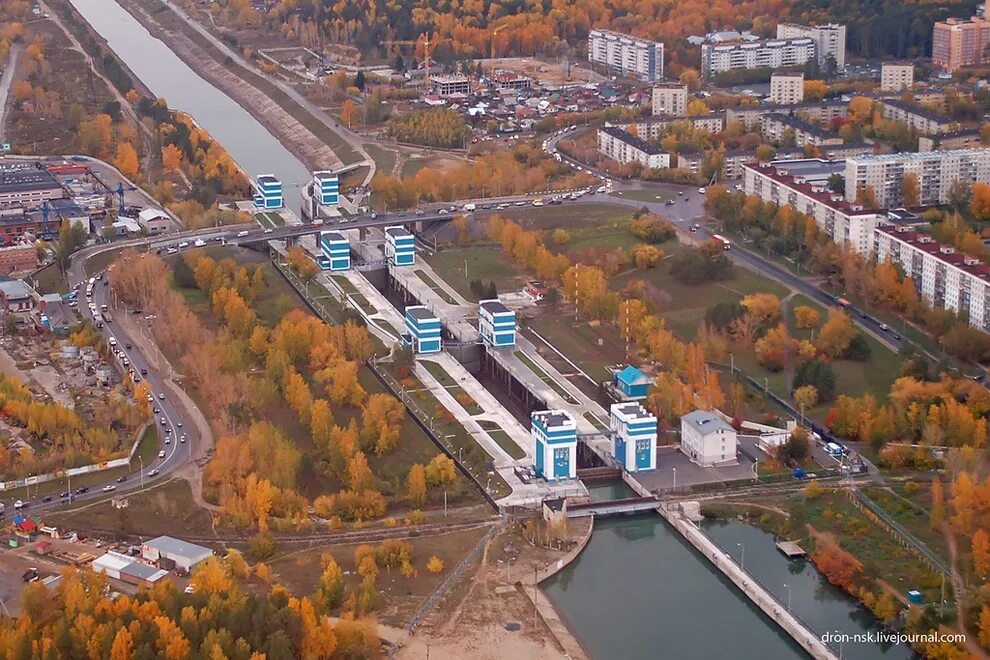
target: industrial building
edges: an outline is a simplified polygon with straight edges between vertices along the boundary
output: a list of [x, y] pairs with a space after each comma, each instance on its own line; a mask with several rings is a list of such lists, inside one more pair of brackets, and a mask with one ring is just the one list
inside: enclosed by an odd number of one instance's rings
[[26, 313], [33, 310], [39, 298], [37, 292], [21, 280], [8, 280], [6, 281], [0, 281], [0, 310], [4, 313]]
[[715, 413], [702, 410], [696, 410], [681, 417], [681, 435], [680, 450], [693, 462], [702, 467], [717, 467], [737, 464], [737, 434], [734, 428]]
[[313, 173], [313, 194], [319, 204], [326, 206], [339, 206], [339, 175], [331, 171], [317, 171]]
[[953, 184], [960, 182], [970, 185], [974, 183], [990, 183], [990, 149], [962, 149], [948, 151], [914, 152], [859, 156], [848, 158], [845, 162], [846, 199], [856, 201], [861, 191], [868, 186], [875, 194], [878, 205], [883, 208], [894, 208], [904, 205], [901, 182], [908, 173], [914, 173], [918, 180], [920, 206], [948, 203]]
[[516, 343], [516, 314], [497, 299], [479, 300], [479, 332], [482, 339], [487, 345], [497, 348], [502, 347], [513, 347]]
[[710, 80], [720, 73], [738, 69], [775, 69], [804, 66], [807, 62], [815, 60], [817, 56], [817, 45], [812, 38], [796, 38], [722, 44], [706, 43], [702, 45], [702, 75], [706, 80]]
[[0, 273], [7, 275], [18, 272], [23, 272], [33, 270], [38, 267], [38, 260], [37, 249], [34, 244], [28, 242], [11, 245], [4, 247], [0, 247]]
[[272, 210], [284, 208], [284, 201], [282, 183], [274, 175], [268, 174], [258, 176], [253, 185], [254, 192], [253, 197], [254, 206], [260, 210]]
[[657, 418], [648, 412], [638, 402], [614, 403], [610, 408], [610, 429], [612, 433], [612, 455], [628, 472], [638, 472], [656, 469], [656, 452], [658, 433]]
[[774, 104], [787, 105], [793, 105], [803, 102], [804, 98], [804, 73], [773, 73], [771, 77], [769, 101]]
[[647, 168], [660, 169], [669, 167], [670, 157], [657, 146], [629, 132], [617, 127], [608, 126], [598, 129], [598, 150], [605, 156], [621, 164], [626, 164], [636, 162]]
[[415, 264], [415, 237], [406, 229], [402, 226], [389, 226], [384, 229], [385, 239], [385, 255], [389, 266], [409, 266]]
[[575, 421], [565, 410], [545, 410], [531, 412], [531, 432], [534, 442], [535, 472], [541, 477], [549, 481], [575, 478], [577, 466], [577, 427]]
[[652, 113], [655, 117], [659, 115], [672, 116], [683, 116], [687, 113], [688, 92], [687, 85], [676, 83], [659, 83], [652, 88]]
[[819, 26], [806, 26], [789, 23], [782, 23], [777, 26], [777, 39], [810, 38], [816, 42], [819, 65], [825, 68], [830, 57], [834, 60], [836, 68], [839, 72], [845, 68], [846, 56], [846, 26], [839, 24], [827, 24]]
[[40, 205], [45, 200], [59, 199], [64, 197], [64, 191], [60, 183], [48, 170], [25, 164], [0, 167], [0, 205], [13, 204], [22, 204], [32, 206]]
[[649, 41], [613, 31], [596, 29], [590, 31], [588, 39], [588, 58], [591, 63], [605, 66], [610, 73], [623, 76], [630, 75], [642, 81], [655, 82], [663, 79], [664, 46], [662, 43]]
[[213, 553], [211, 549], [168, 536], [161, 536], [141, 544], [142, 558], [149, 562], [158, 563], [163, 559], [171, 561], [178, 567], [189, 570], [202, 561], [210, 557]]
[[168, 575], [168, 571], [136, 561], [132, 557], [115, 552], [109, 551], [94, 560], [91, 565], [94, 572], [104, 574], [111, 578], [140, 586], [145, 585], [151, 585]]
[[440, 352], [442, 348], [442, 328], [440, 319], [425, 306], [418, 305], [405, 307], [405, 322], [407, 332], [403, 334], [401, 338], [405, 344], [411, 348], [413, 352], [419, 354]]
[[168, 229], [170, 218], [166, 213], [158, 209], [152, 208], [146, 208], [139, 213], [137, 219], [140, 226], [150, 234], [158, 234], [162, 233]]
[[331, 231], [322, 231], [320, 234], [320, 249], [324, 259], [321, 265], [325, 265], [325, 270], [336, 271], [342, 271], [350, 269], [351, 265], [351, 253], [349, 240], [339, 232]]

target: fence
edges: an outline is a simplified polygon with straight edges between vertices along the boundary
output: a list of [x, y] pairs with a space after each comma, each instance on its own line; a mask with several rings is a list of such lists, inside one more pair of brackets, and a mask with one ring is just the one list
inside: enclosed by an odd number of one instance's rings
[[874, 521], [905, 547], [911, 547], [932, 570], [947, 574], [953, 574], [952, 568], [947, 564], [924, 543], [895, 520], [881, 507], [864, 494], [857, 490], [850, 489], [846, 491], [853, 505], [862, 512], [865, 507], [879, 519]]
[[467, 566], [476, 560], [485, 546], [494, 536], [501, 526], [497, 524], [492, 526], [482, 539], [475, 546], [447, 576], [444, 580], [418, 609], [414, 614], [407, 626], [407, 630], [411, 635], [418, 626], [460, 578]]

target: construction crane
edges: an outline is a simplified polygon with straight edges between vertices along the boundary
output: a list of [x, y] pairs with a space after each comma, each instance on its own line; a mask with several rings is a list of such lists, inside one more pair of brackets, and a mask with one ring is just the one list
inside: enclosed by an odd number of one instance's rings
[[[427, 88], [429, 87], [430, 77], [430, 34], [426, 32], [424, 42], [425, 51], [424, 56], [425, 69], [424, 76], [424, 83]], [[390, 46], [413, 46], [415, 55], [415, 48], [420, 44], [420, 39], [414, 40], [390, 40], [383, 42], [383, 45]], [[390, 49], [390, 59], [395, 50]]]
[[495, 37], [499, 32], [508, 26], [503, 25], [496, 28], [492, 31], [490, 42], [491, 77], [494, 82], [496, 68], [495, 55]]
[[123, 216], [126, 209], [125, 202], [125, 192], [138, 190], [133, 186], [124, 187], [123, 183], [119, 183], [116, 189], [111, 191], [118, 196], [118, 215]]

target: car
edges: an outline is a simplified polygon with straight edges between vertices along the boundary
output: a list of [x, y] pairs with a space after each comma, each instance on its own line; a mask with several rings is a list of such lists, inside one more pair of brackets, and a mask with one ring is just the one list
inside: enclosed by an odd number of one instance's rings
[[266, 228], [263, 233], [266, 234], [270, 234], [274, 232], [274, 229], [269, 227], [270, 228]]
[[159, 393], [158, 396], [159, 400], [165, 400], [165, 394], [163, 393]]
[[163, 427], [164, 426], [167, 424], [167, 421], [165, 417], [161, 417], [160, 419], [160, 423]]
[[157, 476], [160, 472], [158, 469], [154, 469], [150, 471], [149, 471], [147, 475], [149, 477], [153, 477]]
[[889, 331], [889, 325], [888, 327], [885, 323], [881, 323], [879, 326], [881, 330], [885, 332]]
[[441, 208], [438, 212], [439, 215], [444, 215], [448, 214], [448, 211], [446, 209]]
[[154, 414], [158, 414], [160, 411], [160, 410], [157, 406], [153, 406], [153, 412]]
[[70, 493], [68, 492], [63, 492], [59, 494], [59, 499], [67, 499], [70, 495]]
[[170, 445], [171, 443], [171, 438], [167, 436], [164, 442], [165, 445]]
[[181, 421], [177, 421], [176, 424], [176, 425], [178, 428], [182, 428], [183, 425]]
[[124, 357], [122, 361], [124, 367], [131, 365], [130, 364], [130, 362], [128, 358]]
[[668, 199], [663, 203], [667, 206], [671, 206], [675, 204], [675, 201], [672, 199]]
[[178, 248], [181, 249], [185, 248], [189, 246], [189, 242], [187, 241], [183, 241], [178, 244]]
[[125, 349], [130, 350], [132, 349], [132, 345], [129, 343], [125, 343]]
[[53, 497], [49, 495], [50, 496], [47, 496], [43, 497], [42, 502], [45, 503], [50, 503], [53, 499]]
[[102, 488], [103, 492], [108, 492], [116, 490], [116, 485], [112, 484], [107, 485]]
[[[141, 368], [140, 371], [141, 375], [146, 376], [148, 372], [146, 368]], [[149, 394], [149, 401], [153, 401], [153, 396], [152, 398]]]
[[895, 340], [900, 341], [902, 338], [897, 332], [893, 333], [893, 337]]
[[194, 242], [194, 246], [197, 247], [201, 247], [206, 245], [206, 244], [205, 240], [201, 239], [196, 239]]
[[132, 381], [135, 383], [141, 382], [142, 378], [139, 374], [132, 373]]
[[237, 237], [244, 237], [248, 235], [250, 233], [246, 230], [243, 230], [237, 233]]
[[706, 189], [705, 187], [701, 187], [699, 188], [698, 189], [698, 193], [703, 195], [706, 194]]
[[180, 443], [185, 443], [187, 439], [187, 436], [184, 434], [182, 434], [180, 438]]
[[165, 427], [164, 432], [165, 430], [166, 435], [168, 435], [172, 433], [172, 428], [170, 427]]
[[699, 229], [700, 225], [696, 224], [695, 224], [690, 227], [690, 231], [693, 232], [697, 232]]
[[160, 459], [164, 459], [166, 454], [167, 453], [163, 450], [161, 450], [158, 454], [158, 458]]
[[105, 304], [101, 304], [100, 307], [101, 311], [107, 311], [108, 309], [108, 305]]
[[122, 475], [117, 479], [117, 483], [122, 483], [126, 481], [127, 480], [127, 476], [126, 475]]
[[78, 495], [84, 494], [89, 492], [90, 488], [85, 486], [77, 489], [76, 492]]
[[166, 252], [170, 255], [175, 254], [179, 251], [177, 249], [173, 247], [169, 247]]
[[518, 206], [522, 206], [526, 205], [526, 202], [524, 201], [518, 201], [513, 205]]

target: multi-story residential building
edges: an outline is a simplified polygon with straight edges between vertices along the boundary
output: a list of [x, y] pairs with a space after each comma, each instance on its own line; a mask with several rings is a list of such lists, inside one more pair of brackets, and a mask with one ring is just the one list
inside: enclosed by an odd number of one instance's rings
[[800, 147], [807, 145], [819, 146], [834, 145], [840, 145], [844, 142], [840, 136], [803, 121], [795, 117], [777, 113], [770, 113], [762, 116], [760, 120], [760, 131], [768, 141], [779, 144], [787, 143], [793, 134], [793, 146]]
[[775, 73], [771, 75], [769, 100], [772, 104], [789, 105], [797, 104], [803, 102], [804, 98], [804, 73]]
[[692, 116], [684, 116], [644, 119], [633, 122], [620, 124], [606, 123], [606, 127], [617, 127], [629, 132], [635, 131], [635, 135], [646, 140], [657, 140], [667, 134], [676, 123], [689, 123], [694, 129], [715, 133], [721, 132], [726, 129], [725, 111], [718, 111], [706, 115]]
[[548, 481], [576, 478], [577, 465], [577, 429], [575, 421], [565, 410], [545, 410], [531, 412], [531, 433], [534, 443], [535, 472]]
[[655, 82], [663, 79], [664, 44], [657, 42], [653, 42], [607, 30], [591, 30], [588, 39], [588, 58], [590, 62], [604, 66], [610, 71], [624, 76], [631, 75], [642, 81]]
[[777, 39], [790, 39], [806, 37], [815, 40], [820, 65], [824, 67], [830, 56], [835, 62], [836, 69], [841, 71], [845, 68], [846, 56], [846, 26], [839, 24], [829, 24], [818, 26], [805, 26], [787, 23], [777, 25]]
[[866, 255], [872, 249], [873, 231], [880, 216], [877, 212], [864, 209], [862, 205], [847, 201], [841, 192], [830, 190], [829, 179], [834, 175], [842, 175], [846, 166], [845, 161], [829, 161], [821, 159], [801, 159], [747, 164], [743, 165], [744, 192], [748, 195], [755, 195], [766, 201], [781, 205], [785, 204], [814, 218], [820, 230], [838, 244], [847, 246]]
[[254, 190], [253, 199], [254, 206], [258, 209], [270, 210], [283, 208], [284, 202], [282, 184], [274, 175], [268, 174], [263, 175], [259, 175], [253, 185]]
[[682, 116], [687, 113], [688, 90], [686, 85], [678, 83], [659, 83], [652, 88], [652, 115]]
[[436, 75], [430, 77], [430, 83], [438, 97], [447, 97], [456, 94], [462, 94], [466, 95], [470, 93], [470, 81], [466, 76], [460, 75]]
[[912, 227], [884, 224], [876, 228], [875, 255], [878, 261], [891, 261], [900, 265], [906, 275], [911, 277], [921, 296], [936, 309], [948, 309], [968, 316], [970, 324], [986, 332], [990, 332], [990, 268], [983, 264], [981, 259], [958, 252], [954, 247], [938, 243], [930, 235], [917, 232]]
[[974, 183], [990, 183], [990, 149], [961, 149], [963, 150], [857, 156], [845, 160], [845, 175], [846, 199], [856, 202], [859, 191], [868, 186], [875, 193], [877, 202], [881, 207], [894, 208], [903, 205], [902, 182], [907, 173], [914, 173], [917, 177], [920, 191], [919, 202], [922, 206], [947, 203], [953, 184], [960, 182], [970, 185]]
[[932, 63], [936, 67], [952, 73], [962, 67], [990, 62], [990, 53], [987, 48], [990, 44], [990, 15], [987, 11], [990, 0], [984, 3], [983, 17], [975, 16], [968, 20], [962, 20], [953, 18], [934, 23], [933, 32]]
[[415, 237], [406, 229], [402, 226], [390, 226], [385, 228], [385, 254], [388, 264], [392, 266], [408, 266], [415, 264]]
[[976, 148], [983, 146], [979, 129], [964, 129], [930, 136], [919, 136], [918, 143], [918, 151], [923, 152], [941, 150], [952, 150]]
[[914, 84], [914, 65], [910, 63], [905, 64], [891, 63], [883, 62], [881, 68], [881, 92], [898, 92], [911, 89]]
[[610, 429], [612, 433], [612, 453], [617, 462], [628, 472], [636, 472], [656, 469], [656, 450], [658, 433], [657, 418], [646, 411], [641, 404], [633, 402], [611, 404], [610, 411]]
[[744, 129], [748, 131], [756, 130], [760, 123], [760, 117], [769, 113], [780, 113], [798, 117], [804, 121], [827, 128], [837, 119], [845, 119], [848, 115], [848, 102], [837, 100], [822, 100], [824, 101], [802, 103], [794, 105], [782, 105], [772, 104], [739, 106], [726, 109], [725, 114], [725, 127], [741, 122]]
[[313, 173], [313, 194], [319, 204], [330, 206], [337, 206], [339, 203], [339, 176], [335, 173], [331, 171], [317, 171]]
[[669, 167], [670, 157], [657, 146], [648, 142], [637, 136], [617, 127], [607, 126], [598, 130], [598, 149], [603, 155], [622, 164], [637, 162], [648, 168], [660, 169]]
[[908, 103], [895, 99], [882, 99], [882, 118], [895, 122], [902, 123], [922, 134], [936, 134], [951, 131], [957, 126], [956, 122], [945, 116], [912, 103]]
[[696, 410], [681, 417], [681, 433], [680, 450], [693, 462], [702, 467], [711, 467], [737, 464], [737, 434], [734, 428], [715, 413], [702, 410]]
[[324, 260], [322, 266], [331, 271], [342, 271], [350, 269], [351, 265], [351, 256], [349, 240], [345, 236], [339, 232], [331, 231], [322, 231], [320, 234], [320, 247]]
[[708, 81], [720, 73], [736, 69], [777, 69], [788, 67], [801, 66], [817, 58], [817, 46], [814, 40], [809, 38], [796, 38], [734, 43], [735, 44], [702, 44], [702, 75]]
[[440, 319], [424, 305], [405, 306], [405, 320], [406, 330], [401, 339], [415, 353], [433, 353], [440, 352], [442, 348], [442, 328]]
[[497, 299], [479, 300], [479, 333], [483, 341], [488, 345], [494, 347], [511, 347], [516, 345], [516, 314]]

